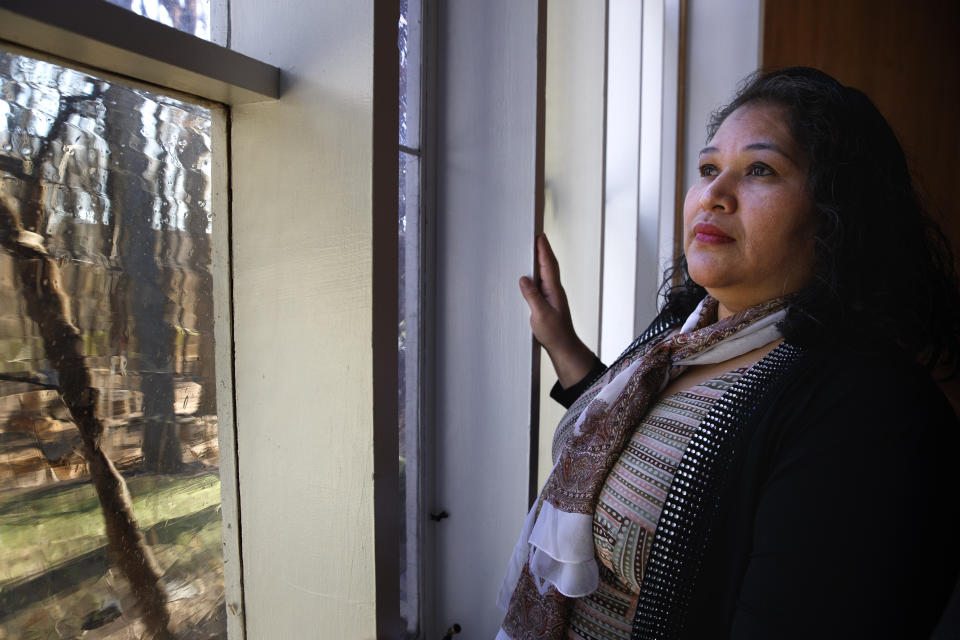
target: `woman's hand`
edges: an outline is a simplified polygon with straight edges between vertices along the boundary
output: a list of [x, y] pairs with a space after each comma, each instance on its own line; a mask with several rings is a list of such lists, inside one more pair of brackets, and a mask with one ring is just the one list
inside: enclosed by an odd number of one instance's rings
[[565, 293], [560, 281], [559, 267], [545, 234], [536, 238], [536, 253], [541, 279], [539, 288], [530, 277], [520, 277], [521, 292], [531, 310], [530, 323], [535, 337], [546, 350], [551, 359], [561, 386], [567, 388], [580, 381], [590, 370], [596, 357], [577, 336], [573, 326]]

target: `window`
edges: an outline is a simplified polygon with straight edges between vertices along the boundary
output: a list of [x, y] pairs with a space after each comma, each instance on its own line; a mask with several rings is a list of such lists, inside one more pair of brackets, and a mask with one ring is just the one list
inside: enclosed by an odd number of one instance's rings
[[[241, 575], [237, 536], [224, 555], [229, 638], [297, 636], [322, 628], [329, 637], [372, 637], [379, 602], [379, 568], [393, 563], [382, 561], [381, 545], [397, 560], [397, 529], [391, 526], [392, 539], [376, 538], [370, 505], [385, 483], [372, 482], [377, 470], [390, 468], [389, 479], [397, 483], [398, 441], [370, 456], [371, 438], [376, 448], [370, 413], [370, 373], [388, 371], [394, 379], [380, 385], [374, 375], [374, 412], [387, 405], [394, 412], [388, 428], [375, 431], [397, 437], [397, 225], [397, 77], [385, 78], [398, 70], [396, 59], [371, 71], [371, 44], [375, 62], [397, 55], [397, 6], [352, 4], [334, 0], [303, 4], [295, 15], [252, 0], [230, 0], [232, 45], [248, 55], [267, 58], [289, 70], [285, 84], [292, 88], [281, 102], [249, 105], [279, 96], [279, 70], [99, 0], [75, 0], [57, 5], [0, 1], [0, 40], [77, 63], [233, 106], [230, 121], [232, 191], [231, 272], [214, 274], [214, 284], [231, 282], [233, 334], [216, 335], [217, 367], [236, 359], [235, 379], [221, 378], [216, 399], [229, 401], [234, 383], [239, 451], [235, 460], [221, 446], [221, 478], [243, 479], [243, 585], [247, 603], [231, 596], [230, 574]], [[227, 529], [240, 524], [235, 483], [231, 508], [229, 490], [223, 492], [224, 541], [231, 544]], [[390, 367], [370, 363], [370, 318], [375, 322], [374, 357], [390, 353]], [[220, 217], [215, 186], [212, 199], [215, 268]], [[226, 148], [225, 132], [214, 125], [210, 143], [214, 151]], [[405, 182], [416, 186], [418, 167], [405, 162]], [[229, 437], [232, 417], [220, 413], [220, 437]], [[379, 172], [373, 167], [389, 156], [391, 170]], [[416, 216], [416, 190], [404, 197]], [[379, 252], [383, 236], [391, 239], [393, 251]], [[218, 315], [214, 332], [232, 320]], [[395, 599], [399, 579], [388, 581]], [[249, 612], [245, 625], [234, 612]], [[391, 515], [396, 509], [396, 498], [387, 501]], [[214, 153], [213, 182], [219, 177]], [[229, 3], [212, 0], [213, 9]], [[408, 230], [420, 224], [408, 218]]]
[[[3, 320], [0, 332], [0, 462], [0, 637], [83, 635], [89, 631], [138, 635], [163, 626], [190, 635], [244, 637], [232, 372], [232, 340], [226, 157], [226, 108], [203, 98], [234, 105], [274, 99], [279, 96], [279, 69], [95, 0], [77, 0], [61, 7], [43, 3], [0, 3], [0, 144], [0, 261]], [[131, 575], [145, 594], [135, 603], [121, 569], [153, 556], [154, 570]], [[118, 535], [104, 536], [104, 518]], [[109, 544], [125, 552], [104, 553]]]
[[399, 546], [400, 570], [400, 610], [402, 629], [408, 638], [418, 637], [421, 611], [423, 541], [421, 533], [423, 510], [421, 496], [422, 474], [420, 397], [421, 391], [421, 271], [422, 225], [420, 192], [422, 155], [420, 118], [422, 6], [420, 0], [400, 0], [399, 38], [400, 81], [399, 86], [399, 266], [399, 350], [398, 393], [400, 494], [402, 515]]
[[[584, 337], [596, 347], [602, 322], [617, 310], [600, 311], [607, 298], [622, 302], [628, 330], [634, 325], [636, 289], [660, 277], [634, 257], [657, 262], [658, 234], [638, 235], [651, 219], [654, 231], [673, 231], [673, 163], [664, 148], [673, 146], [677, 99], [668, 84], [677, 76], [678, 2], [599, 2], [510, 3], [445, 3], [437, 38], [436, 129], [437, 238], [436, 243], [435, 392], [436, 508], [448, 510], [450, 516], [434, 526], [437, 601], [431, 634], [438, 638], [455, 623], [466, 637], [494, 637], [502, 615], [494, 600], [529, 505], [526, 487], [539, 488], [535, 473], [541, 461], [544, 477], [551, 467], [550, 443], [555, 420], [538, 427], [539, 414], [554, 401], [538, 406], [540, 380], [548, 389], [555, 379], [547, 358], [539, 369], [527, 322], [529, 312], [515, 287], [518, 276], [533, 273], [533, 242], [541, 216], [555, 249], [565, 249], [560, 268]], [[625, 289], [608, 290], [603, 284], [600, 268], [625, 276]], [[623, 195], [619, 213], [631, 225], [610, 225], [612, 198]], [[621, 258], [604, 253], [604, 242], [628, 250]], [[643, 185], [666, 186], [647, 193]]]
[[[223, 108], [149, 91], [23, 55], [0, 51], [1, 173], [0, 307], [6, 310], [0, 338], [4, 354], [0, 384], [0, 514], [0, 629], [9, 637], [60, 637], [92, 630], [141, 634], [165, 626], [180, 633], [225, 637], [227, 621], [221, 537], [221, 486], [220, 451], [218, 397], [216, 306], [228, 298], [215, 277], [214, 244], [225, 242], [222, 225], [213, 226], [213, 156], [225, 152], [211, 143], [223, 121]], [[84, 417], [86, 385], [95, 389], [94, 418]], [[157, 567], [152, 575], [122, 570], [145, 559]], [[134, 597], [134, 586], [147, 589], [158, 576], [165, 590]], [[116, 507], [129, 491], [132, 518]], [[107, 536], [104, 520], [118, 534]]]
[[136, 14], [142, 16], [206, 40], [211, 40], [211, 5], [210, 0], [106, 0], [111, 3], [130, 10]]

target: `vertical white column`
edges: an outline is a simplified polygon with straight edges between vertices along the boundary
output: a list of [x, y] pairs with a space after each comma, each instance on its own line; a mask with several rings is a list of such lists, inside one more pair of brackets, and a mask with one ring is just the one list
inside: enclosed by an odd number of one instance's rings
[[680, 0], [610, 0], [607, 73], [606, 178], [606, 200], [603, 261], [601, 336], [601, 358], [608, 363], [615, 358], [656, 315], [658, 304], [657, 293], [664, 269], [673, 259], [674, 226], [676, 213], [675, 198], [680, 25]]
[[376, 636], [374, 542], [372, 305], [373, 3], [326, 0], [291, 0], [282, 7], [253, 0], [231, 0], [233, 48], [284, 68], [286, 90], [280, 101], [235, 107], [232, 119], [233, 256], [237, 434], [247, 635], [250, 639], [323, 637], [350, 640]]
[[664, 0], [663, 18], [662, 100], [660, 166], [660, 218], [658, 248], [658, 264], [660, 272], [674, 262], [675, 222], [683, 213], [677, 209], [683, 202], [677, 202], [678, 172], [678, 159], [681, 155], [678, 145], [682, 143], [681, 129], [682, 121], [680, 110], [681, 48], [684, 43], [681, 31], [681, 15], [684, 0]]
[[218, 151], [228, 149], [226, 110], [212, 110], [211, 143], [213, 164], [211, 169], [212, 239], [212, 273], [213, 277], [216, 389], [218, 428], [219, 462], [221, 485], [222, 541], [228, 637], [232, 640], [242, 640], [244, 636], [244, 611], [242, 586], [239, 514], [236, 456], [237, 452], [234, 428], [234, 377], [230, 266], [229, 181], [227, 153]]
[[637, 250], [636, 310], [634, 336], [643, 331], [656, 315], [658, 308], [657, 292], [661, 283], [663, 270], [672, 263], [676, 204], [676, 158], [678, 101], [679, 11], [680, 0], [645, 0], [643, 8], [642, 66], [641, 85], [639, 189]]
[[641, 82], [641, 50], [643, 31], [643, 3], [633, 0], [609, 0], [607, 21], [608, 29], [607, 95], [606, 100], [605, 204], [603, 246], [600, 358], [609, 363], [633, 338], [635, 332], [637, 257], [640, 142]]
[[639, 184], [636, 266], [635, 313], [631, 339], [645, 328], [657, 312], [656, 292], [661, 268], [658, 261], [661, 219], [661, 148], [668, 137], [662, 128], [662, 115], [665, 109], [663, 88], [664, 66], [664, 0], [644, 0], [643, 5], [641, 88]]

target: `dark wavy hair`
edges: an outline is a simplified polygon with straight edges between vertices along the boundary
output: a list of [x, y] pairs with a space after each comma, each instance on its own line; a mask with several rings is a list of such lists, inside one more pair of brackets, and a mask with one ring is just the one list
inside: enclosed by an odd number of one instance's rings
[[[912, 182], [906, 158], [894, 132], [870, 99], [860, 91], [843, 85], [822, 71], [807, 67], [792, 67], [748, 76], [731, 102], [712, 114], [708, 129], [708, 142], [729, 115], [745, 104], [766, 103], [785, 108], [790, 132], [809, 159], [807, 183], [817, 218], [814, 273], [806, 288], [792, 295], [781, 329], [788, 341], [806, 346], [854, 338], [859, 347], [882, 348], [898, 345], [909, 357], [925, 367], [955, 375], [960, 369], [960, 293], [954, 260], [948, 242], [928, 213]], [[667, 273], [660, 291], [664, 299], [663, 312], [677, 318], [689, 314], [706, 291], [691, 279], [683, 254]]]

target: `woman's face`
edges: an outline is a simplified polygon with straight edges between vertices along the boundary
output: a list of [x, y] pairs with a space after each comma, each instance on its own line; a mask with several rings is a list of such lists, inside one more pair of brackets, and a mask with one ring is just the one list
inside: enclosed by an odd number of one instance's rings
[[797, 291], [805, 285], [813, 270], [815, 222], [811, 198], [806, 187], [807, 158], [789, 132], [783, 107], [766, 104], [747, 104], [730, 114], [699, 157], [700, 177], [688, 191], [684, 206], [684, 249], [691, 277], [720, 302], [721, 317], [766, 300]]

